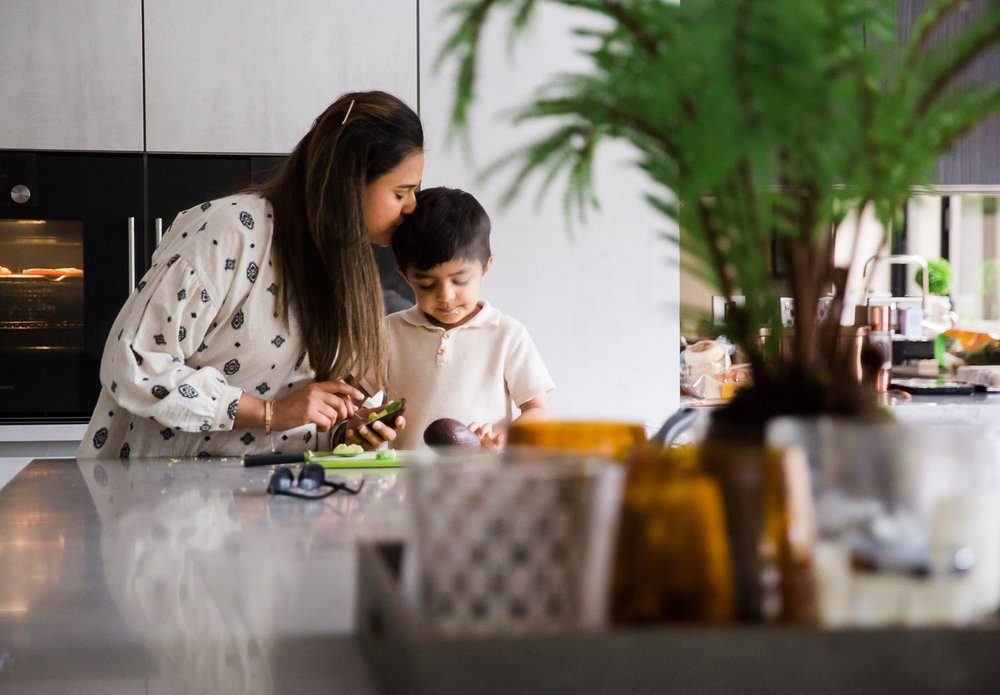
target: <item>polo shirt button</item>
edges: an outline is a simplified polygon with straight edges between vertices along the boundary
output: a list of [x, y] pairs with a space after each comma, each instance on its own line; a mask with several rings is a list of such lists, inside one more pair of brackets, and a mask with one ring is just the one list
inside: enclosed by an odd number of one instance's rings
[[438, 355], [443, 355], [445, 352], [444, 348], [439, 348], [437, 352]]
[[446, 332], [445, 332], [442, 337], [443, 339], [447, 340], [450, 336], [450, 334]]

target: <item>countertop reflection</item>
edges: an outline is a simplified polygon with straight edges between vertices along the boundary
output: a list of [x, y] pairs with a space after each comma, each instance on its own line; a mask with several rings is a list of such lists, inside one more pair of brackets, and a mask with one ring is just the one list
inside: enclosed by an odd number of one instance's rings
[[271, 469], [244, 468], [238, 458], [209, 461], [159, 459], [95, 461], [35, 460], [0, 492], [0, 692], [50, 692], [169, 693], [374, 692], [375, 688], [352, 637], [357, 541], [405, 537], [409, 517], [399, 470], [336, 471], [327, 477], [366, 482], [357, 497], [339, 494], [315, 502], [266, 494]]

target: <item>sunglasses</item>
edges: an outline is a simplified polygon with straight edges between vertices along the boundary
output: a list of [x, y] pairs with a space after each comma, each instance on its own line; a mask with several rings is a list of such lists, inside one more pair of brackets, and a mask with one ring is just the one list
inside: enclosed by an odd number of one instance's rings
[[[317, 463], [308, 463], [302, 467], [297, 477], [290, 467], [277, 468], [272, 475], [267, 488], [268, 494], [284, 495], [306, 499], [321, 499], [342, 491], [353, 496], [360, 492], [364, 484], [364, 479], [360, 480], [356, 488], [349, 487], [346, 483], [325, 481], [325, 468]], [[322, 491], [323, 487], [331, 489]]]

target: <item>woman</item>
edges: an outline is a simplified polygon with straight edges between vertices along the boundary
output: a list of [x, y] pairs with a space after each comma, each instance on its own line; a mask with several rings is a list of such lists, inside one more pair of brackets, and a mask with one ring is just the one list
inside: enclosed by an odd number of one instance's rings
[[[381, 91], [345, 94], [323, 112], [273, 177], [254, 190], [203, 204], [179, 214], [154, 255], [152, 265], [121, 311], [106, 341], [101, 368], [102, 392], [77, 455], [82, 458], [144, 456], [201, 457], [327, 449], [343, 437], [343, 424], [355, 411], [364, 394], [346, 382], [350, 374], [375, 374], [384, 383], [386, 357], [381, 325], [383, 310], [377, 267], [369, 244], [389, 245], [394, 229], [413, 208], [423, 169], [423, 132], [418, 116], [398, 99]], [[371, 446], [396, 437], [393, 429], [376, 423], [376, 433], [363, 427], [358, 434]]]

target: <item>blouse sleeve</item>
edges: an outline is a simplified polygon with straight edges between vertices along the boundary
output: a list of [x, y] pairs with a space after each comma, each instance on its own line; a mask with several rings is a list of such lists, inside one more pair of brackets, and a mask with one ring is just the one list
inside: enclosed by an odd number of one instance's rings
[[192, 368], [187, 361], [198, 351], [218, 312], [218, 307], [197, 272], [181, 256], [174, 256], [154, 269], [136, 289], [115, 325], [105, 347], [101, 370], [102, 383], [122, 407], [139, 416], [148, 418], [166, 426], [189, 432], [233, 429], [237, 403], [243, 390], [229, 384], [219, 370], [209, 367]]

